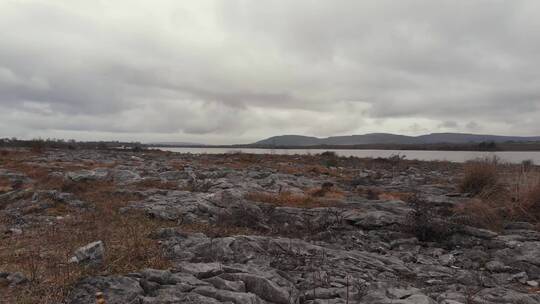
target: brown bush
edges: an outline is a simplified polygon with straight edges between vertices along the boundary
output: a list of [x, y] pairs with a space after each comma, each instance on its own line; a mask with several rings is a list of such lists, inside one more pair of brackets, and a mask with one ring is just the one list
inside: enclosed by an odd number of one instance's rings
[[467, 202], [457, 205], [453, 210], [456, 216], [456, 221], [462, 224], [498, 231], [502, 230], [504, 226], [505, 217], [510, 214], [507, 214], [508, 206], [505, 206], [505, 202], [496, 202], [491, 200], [487, 200], [479, 198], [475, 198]]
[[460, 191], [477, 195], [487, 191], [488, 193], [499, 186], [499, 172], [498, 168], [499, 162], [497, 158], [486, 158], [472, 161], [469, 162], [464, 165], [464, 175], [459, 185]]
[[30, 149], [32, 153], [38, 154], [42, 154], [45, 150], [45, 143], [41, 140], [34, 140], [30, 142]]
[[540, 221], [540, 180], [537, 175], [533, 174], [538, 172], [529, 172], [525, 174], [521, 171], [511, 170], [511, 172], [506, 172], [507, 176], [503, 179], [495, 186], [489, 187], [481, 192], [477, 197], [459, 205], [454, 208], [454, 212], [461, 221], [466, 224], [494, 230], [502, 230], [506, 221], [525, 221], [538, 224]]
[[540, 182], [537, 182], [537, 184], [531, 188], [525, 193], [524, 197], [523, 212], [530, 217], [532, 221], [540, 222]]

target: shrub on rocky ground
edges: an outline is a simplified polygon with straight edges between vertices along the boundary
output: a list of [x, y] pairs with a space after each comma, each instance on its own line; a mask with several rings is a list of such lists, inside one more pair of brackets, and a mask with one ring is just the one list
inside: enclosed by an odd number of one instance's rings
[[540, 222], [540, 181], [526, 192], [524, 199], [525, 201], [524, 206], [524, 211], [530, 218], [536, 222]]
[[504, 228], [505, 214], [508, 208], [504, 206], [504, 203], [479, 198], [475, 198], [456, 206], [453, 211], [456, 216], [455, 219], [459, 223], [476, 227], [489, 229], [495, 231], [499, 231]]
[[31, 152], [38, 154], [40, 154], [44, 152], [45, 150], [45, 145], [43, 141], [41, 140], [33, 140], [31, 141], [30, 142], [30, 148]]
[[[535, 223], [540, 223], [540, 179], [534, 167], [526, 168], [522, 166], [511, 166], [504, 168], [498, 164], [496, 160], [489, 159], [472, 165], [468, 171], [470, 175], [467, 185], [475, 185], [476, 196], [470, 200], [456, 206], [453, 210], [460, 222], [469, 225], [498, 231], [503, 229], [506, 222], [515, 221], [525, 221]], [[482, 172], [479, 174], [472, 174]]]
[[499, 185], [500, 177], [498, 168], [499, 160], [495, 158], [487, 158], [470, 161], [464, 165], [464, 175], [459, 185], [459, 189], [463, 192], [469, 193], [473, 195], [478, 195], [487, 191], [491, 191]]
[[335, 152], [331, 151], [327, 151], [320, 154], [321, 158], [322, 157], [324, 165], [327, 167], [337, 167], [339, 163], [339, 157]]
[[452, 234], [455, 228], [453, 223], [449, 222], [444, 222], [439, 219], [433, 206], [431, 203], [425, 200], [419, 195], [410, 195], [406, 202], [412, 207], [412, 211], [408, 214], [406, 223], [405, 224], [405, 231], [413, 234], [421, 241], [434, 241], [438, 242], [443, 241]]

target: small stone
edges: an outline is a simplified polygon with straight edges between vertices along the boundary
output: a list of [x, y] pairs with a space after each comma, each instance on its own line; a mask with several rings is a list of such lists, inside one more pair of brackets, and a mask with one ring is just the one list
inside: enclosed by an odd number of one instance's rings
[[8, 275], [6, 279], [9, 281], [10, 285], [10, 286], [14, 286], [26, 283], [28, 280], [25, 275], [19, 272], [15, 272]]
[[517, 281], [525, 285], [528, 280], [528, 276], [526, 272], [521, 272], [516, 274], [515, 274], [510, 277], [510, 281]]
[[10, 228], [8, 231], [8, 233], [15, 235], [21, 235], [23, 233], [22, 229], [16, 228]]
[[146, 269], [141, 272], [141, 273], [145, 278], [148, 281], [157, 283], [161, 285], [167, 284], [171, 283], [171, 272], [167, 270]]
[[439, 261], [442, 265], [447, 266], [453, 264], [455, 261], [455, 256], [452, 254], [444, 254], [439, 257]]
[[509, 268], [502, 263], [503, 262], [497, 261], [491, 261], [487, 263], [486, 262], [485, 267], [486, 269], [492, 272], [503, 272], [507, 270]]
[[484, 229], [472, 227], [470, 226], [466, 226], [462, 227], [462, 232], [468, 235], [476, 237], [483, 239], [491, 239], [497, 236], [498, 236], [498, 234], [492, 231]]
[[389, 297], [393, 299], [403, 299], [415, 294], [420, 294], [421, 292], [420, 290], [416, 288], [411, 287], [406, 289], [402, 288], [388, 288], [386, 292]]
[[69, 259], [69, 262], [74, 263], [87, 263], [91, 265], [95, 265], [100, 264], [103, 262], [105, 251], [104, 245], [102, 241], [96, 241], [85, 246], [81, 247], [75, 251], [74, 256]]
[[526, 284], [532, 287], [539, 287], [539, 282], [537, 281], [529, 280], [531, 281], [527, 281]]

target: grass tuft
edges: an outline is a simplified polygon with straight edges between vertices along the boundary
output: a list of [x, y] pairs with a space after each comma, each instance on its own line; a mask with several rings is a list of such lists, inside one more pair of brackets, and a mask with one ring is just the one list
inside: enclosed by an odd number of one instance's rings
[[491, 191], [498, 186], [500, 178], [498, 169], [499, 161], [496, 157], [490, 158], [479, 159], [466, 163], [464, 169], [464, 175], [459, 185], [459, 189], [463, 192], [469, 193], [473, 195], [477, 195], [482, 193]]

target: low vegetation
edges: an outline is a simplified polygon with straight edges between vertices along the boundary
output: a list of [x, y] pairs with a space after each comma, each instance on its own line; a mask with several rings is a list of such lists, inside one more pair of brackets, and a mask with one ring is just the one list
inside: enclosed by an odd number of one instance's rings
[[500, 174], [499, 170], [500, 162], [497, 158], [487, 158], [470, 161], [464, 165], [464, 175], [459, 187], [462, 192], [470, 193], [473, 195], [477, 195], [486, 192], [494, 191], [499, 186], [500, 178]]
[[521, 165], [512, 165], [504, 164], [495, 158], [471, 161], [464, 166], [464, 175], [459, 187], [461, 191], [469, 193], [472, 197], [468, 202], [458, 205], [454, 210], [461, 222], [471, 225], [500, 231], [508, 221], [525, 221], [535, 223], [540, 223], [540, 171], [530, 162], [525, 162]]
[[[30, 282], [24, 289], [10, 290], [7, 296], [14, 303], [58, 303], [64, 298], [72, 283], [87, 275], [126, 273], [143, 268], [165, 268], [170, 266], [157, 242], [148, 236], [159, 227], [166, 227], [172, 223], [152, 220], [138, 213], [120, 213], [121, 207], [126, 206], [133, 196], [121, 194], [109, 183], [94, 182], [83, 184], [64, 184], [60, 186], [64, 190], [69, 189], [79, 198], [91, 204], [85, 212], [77, 212], [60, 203], [46, 211], [60, 218], [58, 224], [29, 230], [23, 234], [0, 239], [0, 268], [9, 271], [21, 271], [28, 275]], [[105, 262], [98, 268], [88, 268], [68, 262], [76, 248], [97, 240], [102, 240], [106, 248]], [[4, 223], [10, 222], [6, 218]]]
[[414, 235], [421, 241], [434, 241], [439, 242], [443, 241], [452, 234], [455, 224], [448, 221], [443, 221], [438, 218], [435, 208], [418, 194], [414, 194], [407, 197], [407, 202], [413, 209], [408, 216], [404, 230]]
[[246, 194], [246, 199], [259, 202], [271, 204], [276, 206], [289, 207], [310, 208], [334, 206], [338, 203], [337, 199], [343, 198], [343, 193], [331, 186], [324, 186], [320, 188], [309, 189], [304, 193], [298, 194], [285, 191], [277, 193], [259, 192], [254, 192]]

